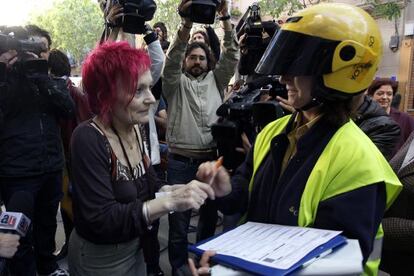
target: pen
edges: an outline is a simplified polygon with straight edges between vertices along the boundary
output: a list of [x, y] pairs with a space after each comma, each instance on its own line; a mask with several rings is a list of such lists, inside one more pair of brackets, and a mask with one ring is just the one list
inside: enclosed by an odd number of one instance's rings
[[223, 162], [223, 158], [221, 155], [216, 161], [214, 167], [214, 173], [212, 177], [209, 182], [209, 185], [211, 185], [217, 173], [219, 168], [222, 166]]

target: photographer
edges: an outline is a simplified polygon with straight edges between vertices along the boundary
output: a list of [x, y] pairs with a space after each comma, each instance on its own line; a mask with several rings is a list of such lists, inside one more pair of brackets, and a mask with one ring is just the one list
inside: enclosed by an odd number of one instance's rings
[[[190, 32], [194, 23], [189, 19], [192, 15], [187, 12], [192, 2], [183, 0], [179, 7], [179, 12], [182, 16], [182, 23], [177, 35], [168, 50], [163, 74], [163, 93], [168, 105], [168, 113], [167, 140], [169, 149], [168, 162], [168, 181], [170, 185], [185, 183], [190, 179], [194, 179], [198, 166], [203, 162], [217, 158], [216, 146], [211, 134], [211, 126], [217, 119], [216, 110], [222, 102], [223, 92], [234, 72], [238, 57], [238, 46], [236, 42], [235, 33], [230, 23], [230, 17], [227, 10], [227, 2], [223, 1], [217, 12], [221, 18], [224, 35], [223, 44], [220, 58], [216, 66], [210, 50], [205, 43], [194, 43], [188, 44]], [[169, 258], [175, 275], [178, 269], [187, 262], [187, 232], [190, 220], [191, 211], [180, 213], [169, 214]], [[217, 212], [214, 207], [209, 210], [210, 206], [208, 201], [201, 209], [198, 231], [203, 233], [196, 238], [205, 238], [201, 236], [214, 234]], [[211, 211], [206, 217], [202, 217], [206, 210]]]
[[[12, 275], [36, 275], [36, 270], [39, 275], [67, 275], [66, 271], [60, 269], [57, 264], [53, 253], [55, 249], [56, 218], [59, 202], [62, 196], [62, 171], [64, 162], [60, 136], [59, 119], [71, 118], [74, 113], [74, 105], [69, 95], [64, 80], [53, 80], [48, 76], [47, 67], [47, 61], [38, 56], [47, 57], [51, 42], [49, 34], [45, 31], [35, 26], [30, 26], [26, 29], [19, 27], [3, 31], [8, 37], [13, 29], [15, 43], [21, 45], [29, 45], [28, 51], [19, 49], [9, 49], [1, 54], [1, 60], [6, 68], [0, 96], [0, 109], [3, 115], [3, 122], [0, 128], [0, 186], [3, 199], [7, 208], [9, 200], [14, 193], [22, 190], [30, 192], [35, 199], [33, 232], [20, 240], [21, 244], [17, 252], [9, 263]], [[34, 53], [30, 49], [31, 44], [35, 52], [39, 43], [43, 46], [41, 52]]]
[[191, 41], [191, 43], [196, 42], [201, 42], [205, 43], [209, 46], [213, 53], [216, 60], [219, 60], [220, 56], [220, 42], [218, 37], [213, 28], [209, 25], [205, 25], [204, 28], [205, 30], [201, 29], [196, 31], [192, 34]]

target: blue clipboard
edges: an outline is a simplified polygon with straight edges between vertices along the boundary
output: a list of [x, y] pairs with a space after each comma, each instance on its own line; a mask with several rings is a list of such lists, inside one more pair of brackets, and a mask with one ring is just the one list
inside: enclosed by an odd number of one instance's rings
[[[224, 255], [218, 254], [212, 257], [212, 261], [233, 268], [237, 270], [243, 270], [253, 274], [260, 275], [267, 275], [271, 276], [287, 275], [298, 269], [302, 267], [302, 265], [316, 258], [325, 252], [331, 249], [333, 250], [346, 243], [346, 239], [343, 235], [338, 235], [333, 238], [329, 241], [322, 245], [316, 248], [305, 256], [298, 262], [288, 269], [278, 269], [263, 265], [251, 262], [235, 257]], [[198, 249], [197, 246], [205, 243], [223, 234], [223, 233], [213, 237], [195, 244], [188, 247], [189, 251], [201, 256], [205, 250]]]

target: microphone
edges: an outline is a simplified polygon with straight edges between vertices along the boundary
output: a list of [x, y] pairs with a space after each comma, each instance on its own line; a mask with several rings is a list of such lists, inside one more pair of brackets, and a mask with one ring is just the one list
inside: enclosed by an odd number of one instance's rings
[[[8, 203], [7, 211], [0, 214], [0, 233], [5, 233], [16, 234], [21, 237], [25, 237], [28, 232], [30, 228], [31, 219], [34, 205], [34, 201], [33, 197], [30, 193], [23, 191], [18, 191], [12, 195]], [[0, 273], [2, 276], [6, 269], [6, 262], [4, 258], [0, 256]]]
[[34, 205], [34, 201], [33, 197], [30, 193], [23, 191], [18, 191], [12, 195], [9, 201], [8, 206], [6, 211], [0, 214], [0, 232], [5, 233], [17, 234], [22, 237], [25, 237], [30, 228], [31, 219]]

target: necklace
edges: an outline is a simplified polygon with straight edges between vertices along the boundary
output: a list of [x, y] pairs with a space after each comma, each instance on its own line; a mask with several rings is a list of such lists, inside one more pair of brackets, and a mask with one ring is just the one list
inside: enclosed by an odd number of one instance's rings
[[127, 146], [130, 150], [133, 150], [134, 146], [134, 141], [130, 141], [127, 139], [123, 137], [120, 136], [122, 135], [119, 135], [118, 131], [112, 126], [111, 125], [112, 130], [115, 134], [117, 137], [122, 148], [124, 147], [123, 141], [124, 142], [126, 142]]
[[[134, 171], [133, 171], [131, 163], [128, 156], [126, 152], [120, 136], [115, 128], [111, 125], [111, 128], [112, 130], [118, 138], [120, 144], [125, 158], [128, 164], [128, 167], [130, 171], [131, 175], [133, 179], [133, 180], [137, 180], [136, 179], [134, 175]], [[134, 147], [132, 146], [128, 143], [131, 149]]]

